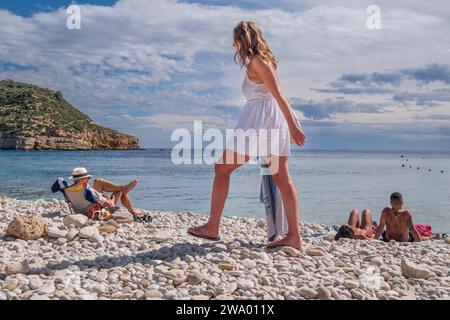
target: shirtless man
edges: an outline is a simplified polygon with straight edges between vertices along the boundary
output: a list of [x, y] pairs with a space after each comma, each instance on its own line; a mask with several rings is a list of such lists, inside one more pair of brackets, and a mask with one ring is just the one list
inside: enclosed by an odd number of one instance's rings
[[335, 236], [335, 240], [339, 240], [341, 238], [346, 238], [362, 240], [372, 240], [372, 228], [373, 220], [371, 212], [367, 209], [362, 210], [362, 218], [360, 223], [359, 214], [356, 209], [351, 211], [348, 222], [348, 224], [341, 226], [336, 235]]
[[375, 239], [378, 239], [381, 234], [382, 240], [387, 242], [393, 240], [400, 242], [419, 242], [424, 240], [416, 229], [413, 222], [411, 213], [407, 210], [403, 208], [403, 198], [401, 194], [396, 192], [390, 196], [391, 208], [387, 207], [382, 211], [379, 226], [375, 235]]

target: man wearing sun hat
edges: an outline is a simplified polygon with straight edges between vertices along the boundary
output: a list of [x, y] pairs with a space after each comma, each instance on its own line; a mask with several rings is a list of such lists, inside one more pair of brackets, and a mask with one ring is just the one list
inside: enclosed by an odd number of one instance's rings
[[93, 176], [89, 174], [88, 173], [87, 169], [83, 167], [81, 167], [73, 169], [72, 176], [68, 178], [71, 180], [79, 180], [85, 178], [92, 178]]
[[[68, 178], [74, 181], [74, 184], [68, 188], [70, 190], [74, 192], [83, 192], [84, 198], [94, 205], [87, 207], [88, 215], [92, 216], [93, 212], [106, 208], [117, 206], [120, 200], [125, 208], [127, 208], [130, 213], [135, 214], [143, 214], [142, 210], [134, 208], [128, 193], [138, 184], [137, 180], [133, 180], [129, 184], [123, 185], [116, 184], [107, 180], [99, 178], [94, 179], [93, 187], [90, 186], [89, 181], [93, 176], [89, 174], [87, 169], [83, 167], [80, 167], [73, 169], [72, 176]], [[110, 196], [104, 193], [105, 192], [113, 194]]]

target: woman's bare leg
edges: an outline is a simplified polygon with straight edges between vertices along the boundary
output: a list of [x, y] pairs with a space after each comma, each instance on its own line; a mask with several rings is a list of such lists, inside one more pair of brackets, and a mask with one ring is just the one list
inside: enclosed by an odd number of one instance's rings
[[271, 162], [271, 168], [274, 167], [277, 171], [272, 173], [273, 178], [279, 189], [281, 194], [282, 200], [286, 215], [288, 226], [288, 233], [286, 237], [278, 241], [266, 244], [268, 248], [272, 248], [282, 246], [289, 246], [298, 249], [301, 247], [301, 238], [299, 230], [299, 216], [298, 195], [289, 172], [287, 159], [286, 155], [281, 157], [272, 157]]
[[362, 216], [360, 226], [361, 229], [366, 229], [368, 233], [369, 237], [372, 233], [372, 229], [373, 219], [372, 214], [369, 209], [364, 209], [362, 212]]
[[219, 161], [214, 165], [215, 176], [212, 189], [210, 213], [209, 221], [205, 224], [201, 226], [188, 228], [188, 232], [200, 236], [205, 236], [210, 238], [214, 238], [218, 237], [219, 231], [219, 227], [222, 215], [229, 189], [230, 175], [238, 168], [248, 161], [251, 157], [239, 155], [232, 151], [226, 150]]
[[348, 225], [355, 228], [359, 228], [360, 227], [359, 214], [358, 210], [354, 209], [355, 210], [352, 210], [349, 216]]

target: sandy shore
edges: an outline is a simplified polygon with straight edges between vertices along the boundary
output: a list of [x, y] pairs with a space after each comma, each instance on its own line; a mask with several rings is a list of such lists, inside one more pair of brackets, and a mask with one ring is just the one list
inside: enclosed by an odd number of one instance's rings
[[[265, 224], [263, 219], [224, 217], [221, 232], [222, 240], [216, 243], [190, 237], [185, 231], [188, 226], [204, 222], [207, 217], [189, 212], [171, 213], [148, 211], [154, 218], [153, 222], [146, 224], [139, 223], [123, 224], [114, 232], [101, 234], [89, 239], [79, 238], [78, 232], [82, 227], [64, 226], [63, 219], [68, 213], [67, 205], [62, 201], [21, 201], [5, 198], [0, 208], [0, 300], [13, 299], [396, 299], [450, 299], [450, 245], [441, 239], [414, 244], [390, 242], [342, 240], [336, 242], [330, 237], [316, 239], [310, 235], [327, 232], [328, 226], [306, 223], [300, 223], [305, 245], [300, 251], [288, 249], [268, 251], [262, 246], [265, 242]], [[41, 215], [52, 230], [52, 236], [33, 241], [18, 240], [5, 236], [6, 228], [15, 215], [28, 213]]]

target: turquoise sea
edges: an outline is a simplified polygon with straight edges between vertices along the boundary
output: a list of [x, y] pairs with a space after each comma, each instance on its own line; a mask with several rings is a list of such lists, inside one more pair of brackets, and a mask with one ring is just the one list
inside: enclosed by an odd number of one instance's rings
[[[351, 209], [370, 208], [377, 220], [381, 210], [389, 204], [389, 195], [396, 190], [403, 193], [406, 207], [412, 211], [415, 223], [430, 223], [436, 232], [450, 232], [450, 152], [392, 152], [370, 151], [294, 151], [290, 159], [290, 170], [299, 193], [300, 203], [300, 218], [306, 221], [322, 223], [329, 225], [345, 223]], [[74, 167], [85, 166], [94, 175], [122, 183], [136, 178], [141, 182], [131, 194], [137, 207], [155, 210], [170, 211], [191, 211], [208, 214], [213, 173], [213, 165], [176, 165], [171, 162], [171, 149], [150, 149], [137, 151], [44, 151], [0, 151], [0, 194], [21, 199], [55, 198], [61, 196], [51, 194], [50, 187], [57, 177], [69, 177]], [[248, 165], [239, 169], [232, 177], [229, 197], [225, 209], [225, 215], [264, 217], [264, 209], [259, 200], [260, 178], [258, 165]]]

